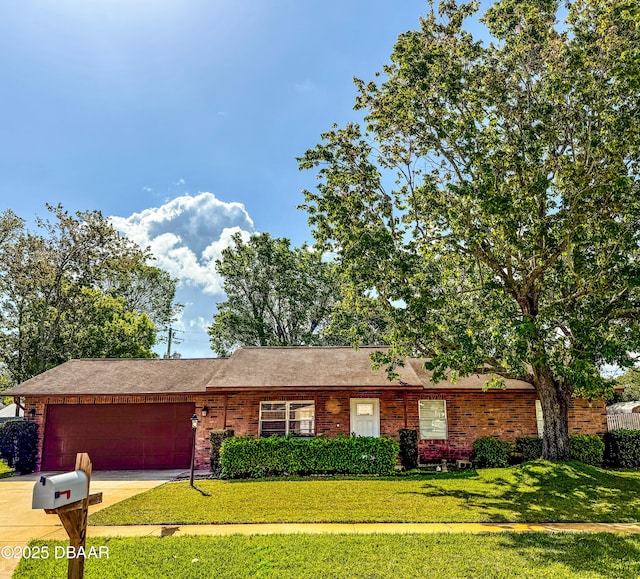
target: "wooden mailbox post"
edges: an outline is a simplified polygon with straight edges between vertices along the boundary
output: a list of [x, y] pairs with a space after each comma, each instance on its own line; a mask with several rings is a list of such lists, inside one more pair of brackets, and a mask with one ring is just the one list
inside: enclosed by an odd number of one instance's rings
[[92, 471], [92, 463], [87, 453], [78, 453], [76, 457], [75, 470], [85, 472], [87, 480], [86, 498], [52, 509], [45, 509], [46, 514], [57, 514], [61, 521], [70, 539], [70, 543], [74, 556], [68, 558], [68, 579], [82, 579], [84, 574], [84, 554], [86, 539], [88, 507], [102, 502], [102, 493], [89, 494], [90, 482]]

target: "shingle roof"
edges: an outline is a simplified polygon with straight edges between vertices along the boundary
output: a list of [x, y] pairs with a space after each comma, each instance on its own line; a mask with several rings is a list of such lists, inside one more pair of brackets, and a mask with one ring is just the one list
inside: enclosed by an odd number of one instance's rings
[[219, 373], [215, 375], [209, 385], [210, 389], [230, 387], [249, 388], [270, 387], [274, 388], [291, 387], [373, 387], [397, 385], [401, 384], [421, 387], [423, 383], [409, 364], [397, 369], [400, 379], [390, 383], [384, 370], [371, 370], [370, 352], [379, 348], [365, 347], [356, 350], [346, 347], [258, 347], [240, 349], [234, 352], [227, 364], [222, 366]]
[[77, 359], [66, 362], [26, 381], [7, 391], [6, 395], [19, 396], [23, 395], [118, 394], [173, 393], [204, 392], [207, 384], [226, 359]]
[[[417, 375], [423, 383], [425, 389], [482, 389], [490, 377], [486, 375], [476, 374], [472, 374], [464, 378], [460, 378], [454, 383], [446, 380], [435, 383], [431, 382], [432, 373], [424, 368], [423, 360], [414, 359], [410, 359], [409, 363], [413, 368]], [[510, 390], [515, 389], [534, 389], [533, 385], [525, 381], [512, 379], [504, 379], [506, 389]]]
[[[365, 347], [356, 350], [346, 347], [263, 347], [238, 349], [230, 358], [188, 359], [86, 359], [68, 361], [7, 391], [6, 395], [21, 396], [25, 395], [134, 394], [194, 393], [221, 390], [265, 389], [382, 388], [447, 389], [482, 389], [488, 376], [474, 375], [460, 379], [454, 384], [444, 380], [435, 385], [431, 380], [431, 373], [424, 369], [422, 360], [412, 359], [396, 370], [400, 378], [390, 382], [384, 369], [371, 370], [370, 352], [381, 348]], [[533, 389], [532, 385], [518, 380], [505, 380], [507, 389]]]

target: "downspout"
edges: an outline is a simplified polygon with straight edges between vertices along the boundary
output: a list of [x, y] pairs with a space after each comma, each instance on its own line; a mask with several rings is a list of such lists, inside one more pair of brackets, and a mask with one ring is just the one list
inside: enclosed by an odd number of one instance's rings
[[407, 397], [407, 391], [403, 392], [404, 413], [404, 428], [407, 429], [408, 427], [408, 421], [407, 408], [408, 404]]
[[318, 432], [317, 431], [317, 419], [318, 409], [317, 392], [314, 392], [314, 423], [313, 428], [314, 436], [317, 436]]

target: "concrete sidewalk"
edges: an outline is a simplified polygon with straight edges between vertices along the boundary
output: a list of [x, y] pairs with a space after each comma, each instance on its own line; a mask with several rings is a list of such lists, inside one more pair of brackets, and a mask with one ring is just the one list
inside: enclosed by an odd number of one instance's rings
[[[196, 535], [209, 535], [220, 536], [238, 534], [248, 535], [259, 534], [362, 534], [382, 533], [395, 534], [420, 533], [476, 533], [537, 532], [555, 533], [564, 532], [597, 533], [603, 532], [640, 534], [640, 523], [460, 523], [295, 523], [273, 524], [264, 524], [176, 525], [93, 526], [88, 528], [88, 537], [117, 536], [153, 536], [158, 537]], [[46, 538], [66, 538], [62, 529], [62, 535], [50, 536]]]
[[[416, 533], [470, 533], [474, 534], [514, 532], [518, 533], [537, 532], [558, 533], [563, 532], [586, 533], [598, 533], [603, 532], [640, 534], [640, 524], [634, 523], [547, 523], [543, 524], [509, 523], [287, 523], [285, 524], [236, 524], [214, 525], [143, 525], [121, 526], [89, 526], [87, 532], [88, 538], [107, 537], [158, 537], [200, 535], [223, 536], [238, 534], [248, 535], [259, 534], [362, 534], [385, 533], [401, 534]], [[32, 539], [68, 541], [67, 535], [61, 524], [44, 524], [22, 525], [17, 521], [15, 525], [0, 526], [0, 547], [23, 547]], [[20, 559], [4, 558], [0, 558], [0, 578], [10, 578]], [[50, 522], [56, 520], [52, 515]]]
[[[640, 523], [247, 523], [243, 524], [160, 525], [88, 526], [87, 537], [157, 537], [199, 535], [224, 536], [239, 534], [245, 535], [266, 534], [357, 534], [462, 533], [482, 534], [487, 533], [519, 533], [534, 532], [557, 533], [563, 532], [582, 533], [599, 533], [603, 532], [629, 534], [640, 534]], [[57, 519], [52, 518], [51, 524], [20, 525], [0, 527], [0, 546], [11, 545], [25, 545], [31, 539], [52, 540], [67, 540], [68, 536]]]

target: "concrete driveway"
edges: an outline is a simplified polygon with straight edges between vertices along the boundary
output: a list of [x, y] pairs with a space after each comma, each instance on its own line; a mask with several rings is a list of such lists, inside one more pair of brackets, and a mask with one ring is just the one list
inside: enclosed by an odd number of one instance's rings
[[[33, 474], [0, 479], [0, 578], [10, 578], [19, 560], [7, 555], [9, 551], [6, 547], [15, 547], [14, 552], [21, 552], [19, 548], [24, 546], [32, 539], [69, 539], [57, 515], [48, 515], [42, 510], [32, 510], [31, 503], [34, 484], [44, 475], [50, 475], [55, 473], [42, 472]], [[89, 514], [183, 475], [184, 469], [174, 470], [144, 471], [97, 471], [92, 474], [90, 492], [103, 492], [103, 503], [89, 507]]]

